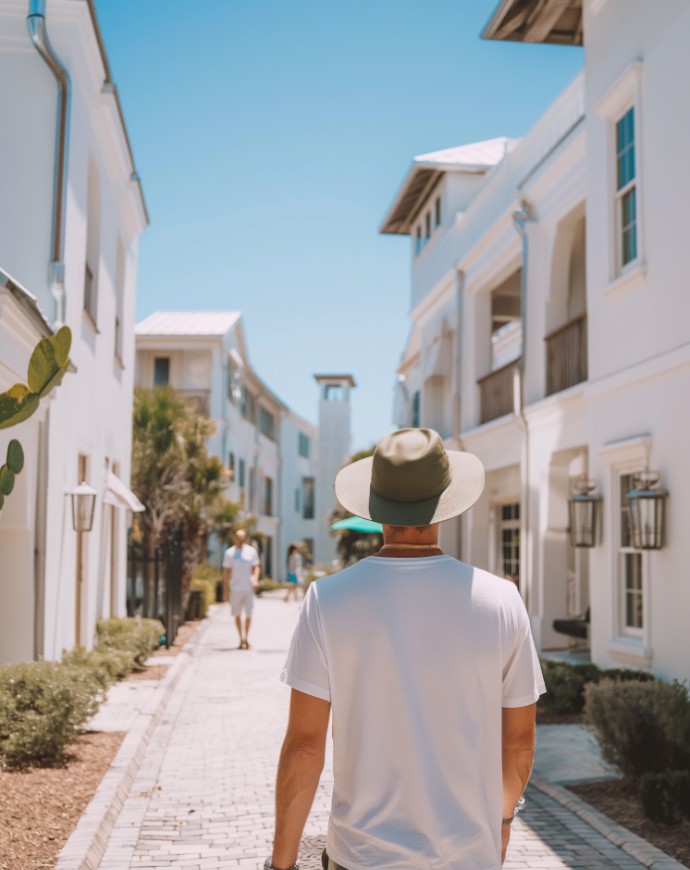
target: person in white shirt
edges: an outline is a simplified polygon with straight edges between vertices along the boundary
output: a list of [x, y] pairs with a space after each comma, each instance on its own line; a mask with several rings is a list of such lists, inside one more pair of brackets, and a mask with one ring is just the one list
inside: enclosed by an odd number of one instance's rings
[[303, 587], [302, 557], [296, 544], [291, 544], [288, 549], [287, 559], [288, 581], [288, 586], [285, 598], [285, 602], [289, 601], [292, 594], [297, 602], [298, 598], [298, 590]]
[[484, 470], [479, 459], [465, 452], [446, 451], [438, 433], [427, 429], [405, 429], [382, 439], [372, 456], [340, 469], [335, 485], [338, 501], [353, 514], [383, 523], [384, 544], [379, 552], [342, 571], [313, 583], [308, 590], [281, 679], [292, 688], [288, 726], [277, 770], [275, 846], [264, 866], [268, 870], [298, 868], [298, 847], [323, 766], [326, 732], [333, 711], [334, 789], [323, 867], [332, 870], [498, 870], [504, 860], [512, 821], [530, 774], [533, 760], [536, 700], [545, 689], [526, 610], [515, 584], [444, 555], [438, 544], [439, 523], [462, 513], [474, 504], [483, 490]]
[[[225, 597], [228, 598], [228, 582], [230, 604], [240, 638], [239, 649], [249, 649], [248, 634], [251, 623], [251, 618], [255, 590], [258, 586], [260, 571], [260, 562], [257, 550], [246, 542], [246, 531], [240, 528], [235, 535], [235, 545], [225, 551], [223, 559], [223, 574]], [[244, 612], [244, 621], [241, 619]]]

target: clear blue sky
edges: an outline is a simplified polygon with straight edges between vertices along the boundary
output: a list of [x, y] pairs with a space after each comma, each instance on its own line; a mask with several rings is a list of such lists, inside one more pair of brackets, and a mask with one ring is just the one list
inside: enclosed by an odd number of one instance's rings
[[241, 309], [252, 365], [272, 390], [299, 414], [316, 423], [317, 391], [314, 372], [350, 372], [359, 384], [353, 396], [353, 450], [369, 446], [392, 428], [391, 413], [395, 373], [408, 331], [410, 246], [407, 238], [380, 236], [376, 231], [414, 155], [502, 135], [523, 136], [581, 67], [580, 48], [486, 42], [478, 37], [498, 0], [353, 0], [343, 3], [314, 0], [97, 0], [99, 18], [151, 216], [151, 224], [141, 241], [137, 320], [158, 309]]

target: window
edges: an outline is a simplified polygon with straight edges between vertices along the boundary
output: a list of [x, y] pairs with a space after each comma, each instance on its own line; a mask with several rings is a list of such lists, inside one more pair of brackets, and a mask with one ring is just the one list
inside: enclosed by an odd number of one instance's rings
[[116, 264], [115, 277], [116, 309], [114, 329], [114, 355], [121, 364], [124, 358], [123, 345], [123, 328], [124, 306], [125, 284], [125, 257], [124, 246], [120, 237], [118, 235], [116, 243]]
[[520, 506], [519, 502], [498, 506], [499, 519], [498, 530], [499, 535], [497, 564], [502, 575], [518, 584], [520, 571]]
[[431, 212], [427, 212], [425, 219], [425, 243], [429, 240], [431, 236]]
[[301, 510], [301, 492], [299, 488], [295, 488], [295, 512], [299, 513]]
[[274, 490], [273, 480], [269, 477], [264, 477], [264, 493], [263, 514], [267, 516], [273, 516], [273, 488]]
[[230, 452], [228, 458], [228, 467], [230, 474], [230, 478], [234, 480], [235, 472], [235, 457], [234, 452]]
[[245, 460], [240, 457], [238, 468], [238, 483], [241, 488], [245, 487], [246, 469]]
[[631, 106], [616, 123], [616, 206], [618, 225], [618, 238], [620, 265], [623, 267], [637, 258], [637, 201], [635, 143], [635, 109]]
[[250, 511], [255, 510], [256, 484], [256, 471], [254, 468], [250, 468], [248, 478], [248, 506]]
[[298, 455], [304, 458], [309, 458], [310, 448], [310, 440], [308, 436], [303, 433], [299, 433], [298, 440]]
[[415, 255], [419, 255], [421, 253], [423, 246], [422, 233], [422, 229], [421, 225], [416, 228], [415, 247]]
[[627, 493], [633, 489], [633, 473], [620, 475], [619, 564], [619, 582], [622, 596], [621, 607], [621, 627], [624, 634], [641, 635], [644, 624], [644, 617], [642, 571], [642, 553], [633, 549], [630, 524], [630, 509]]
[[259, 408], [259, 427], [261, 433], [272, 440], [275, 440], [275, 417], [261, 405]]
[[304, 477], [302, 480], [303, 502], [303, 519], [314, 519], [315, 511], [315, 482], [313, 477]]
[[411, 426], [415, 428], [420, 427], [420, 391], [418, 390], [413, 394], [412, 403], [412, 413]]
[[100, 182], [97, 170], [93, 161], [89, 160], [87, 183], [87, 222], [83, 309], [95, 327], [97, 322], [98, 296], [98, 270], [100, 255], [101, 203]]
[[254, 396], [245, 389], [243, 392], [241, 411], [244, 418], [252, 423], [256, 423], [256, 405]]
[[326, 401], [341, 401], [344, 397], [343, 392], [343, 388], [341, 385], [333, 384], [326, 385], [324, 397]]
[[440, 195], [436, 197], [434, 204], [434, 228], [439, 227], [441, 223], [441, 199]]
[[156, 357], [154, 360], [154, 386], [164, 386], [169, 384], [170, 366], [170, 357]]

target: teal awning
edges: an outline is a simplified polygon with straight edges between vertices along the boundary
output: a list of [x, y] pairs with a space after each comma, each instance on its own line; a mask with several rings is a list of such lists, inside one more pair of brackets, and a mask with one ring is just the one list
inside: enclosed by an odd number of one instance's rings
[[367, 534], [382, 534], [382, 524], [360, 517], [352, 516], [335, 522], [331, 526], [331, 530], [347, 530]]

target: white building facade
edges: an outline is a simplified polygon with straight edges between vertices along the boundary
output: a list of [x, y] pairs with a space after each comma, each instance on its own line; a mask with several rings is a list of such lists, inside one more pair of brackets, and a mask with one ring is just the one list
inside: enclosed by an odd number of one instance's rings
[[[25, 447], [27, 463], [0, 517], [0, 662], [59, 657], [64, 649], [92, 643], [97, 618], [124, 614], [127, 510], [138, 506], [126, 487], [130, 468], [134, 342], [133, 338], [138, 242], [148, 220], [119, 101], [91, 1], [51, 0], [47, 8], [41, 0], [0, 0], [0, 108], [7, 133], [0, 139], [0, 267], [32, 296], [46, 331], [65, 323], [72, 329], [71, 370], [36, 415], [20, 425], [0, 432], [0, 455], [12, 437]], [[4, 390], [14, 378], [23, 381], [37, 334], [19, 321], [15, 303], [4, 293], [0, 333], [0, 378]], [[84, 480], [98, 493], [93, 530], [79, 535], [73, 530], [69, 492]]]
[[[254, 530], [260, 534], [262, 574], [276, 580], [285, 580], [286, 551], [288, 543], [313, 540], [313, 516], [301, 509], [305, 496], [301, 496], [300, 511], [295, 510], [295, 486], [315, 477], [313, 454], [317, 447], [316, 429], [296, 415], [268, 388], [251, 367], [240, 312], [179, 312], [159, 311], [142, 320], [136, 327], [137, 360], [136, 385], [145, 388], [168, 384], [183, 397], [193, 402], [214, 424], [215, 430], [208, 442], [209, 452], [220, 459], [229, 473], [224, 497], [241, 505], [245, 516], [255, 520]], [[306, 458], [300, 454], [300, 432], [309, 440]], [[219, 561], [221, 553], [214, 553], [213, 559]]]
[[[680, 526], [690, 507], [690, 469], [681, 435], [690, 415], [690, 343], [681, 234], [690, 179], [684, 169], [684, 150], [690, 142], [690, 119], [673, 107], [685, 106], [688, 59], [683, 47], [690, 32], [690, 10], [684, 2], [651, 5], [639, 0], [571, 0], [556, 19], [542, 10], [526, 16], [512, 0], [503, 0], [485, 31], [485, 37], [578, 44], [585, 40], [585, 68], [521, 142], [506, 144], [498, 159], [490, 154], [497, 141], [441, 152], [416, 160], [383, 224], [382, 231], [410, 234], [413, 242], [411, 333], [401, 364], [395, 423], [435, 426], [450, 445], [477, 453], [487, 468], [486, 490], [477, 506], [446, 535], [445, 546], [469, 561], [514, 579], [526, 600], [538, 646], [544, 651], [571, 648], [572, 638], [553, 628], [556, 621], [585, 625], [592, 660], [601, 665], [641, 667], [666, 678], [690, 678], [690, 640], [680, 621], [690, 605], [690, 587], [685, 570], [690, 548]], [[657, 470], [669, 494], [662, 549], [638, 550], [630, 533], [630, 491], [645, 468]], [[568, 501], [581, 474], [595, 483], [602, 515], [593, 548], [574, 548], [569, 535]], [[469, 157], [478, 151], [483, 157], [479, 170]], [[452, 192], [462, 189], [468, 194], [464, 202]]]

